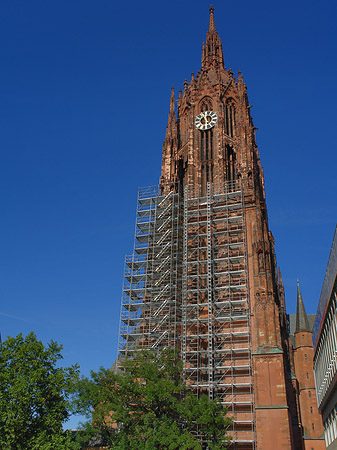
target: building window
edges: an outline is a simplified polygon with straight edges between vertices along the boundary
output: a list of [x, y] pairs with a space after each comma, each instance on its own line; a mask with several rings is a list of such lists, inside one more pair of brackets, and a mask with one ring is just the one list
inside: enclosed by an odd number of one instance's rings
[[307, 379], [309, 379], [309, 373], [306, 374]]
[[315, 430], [315, 425], [316, 424], [312, 423], [312, 430]]
[[235, 171], [236, 154], [232, 147], [230, 145], [226, 145], [225, 150], [226, 171], [226, 181], [234, 182], [235, 178], [236, 178]]
[[200, 136], [200, 156], [202, 161], [212, 160], [213, 158], [213, 129], [205, 131], [201, 131]]
[[226, 103], [225, 110], [225, 122], [226, 134], [231, 137], [234, 137], [235, 133], [235, 107], [233, 101], [231, 100]]
[[305, 354], [305, 360], [307, 360], [307, 354]]
[[308, 394], [309, 396], [310, 398], [311, 396], [311, 392], [310, 390]]
[[311, 415], [313, 413], [313, 409], [314, 408], [310, 407]]

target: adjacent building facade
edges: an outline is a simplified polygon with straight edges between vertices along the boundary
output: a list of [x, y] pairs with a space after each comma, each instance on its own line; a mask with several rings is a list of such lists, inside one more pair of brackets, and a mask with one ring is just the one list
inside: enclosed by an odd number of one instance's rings
[[319, 410], [322, 415], [324, 427], [324, 432], [327, 450], [333, 450], [337, 449], [337, 227], [336, 227], [327, 267], [315, 321], [313, 338], [314, 342], [314, 367]]
[[[302, 408], [315, 408], [311, 400], [305, 401], [306, 389], [314, 384], [308, 349], [311, 332], [301, 326], [296, 329], [294, 348], [289, 338], [283, 286], [280, 273], [277, 268], [273, 237], [268, 225], [263, 173], [255, 137], [255, 128], [251, 115], [246, 86], [240, 72], [237, 78], [224, 67], [222, 44], [214, 24], [214, 12], [211, 6], [208, 32], [203, 46], [201, 70], [184, 83], [177, 100], [172, 88], [167, 129], [163, 148], [160, 186], [139, 189], [134, 254], [126, 257], [119, 344], [120, 360], [142, 348], [160, 349], [167, 347], [179, 349], [183, 362], [186, 381], [196, 394], [207, 393], [210, 398], [218, 398], [233, 418], [233, 449], [321, 450], [325, 447], [317, 428], [304, 424]], [[296, 366], [301, 372], [297, 381]], [[302, 361], [308, 361], [303, 370]]]

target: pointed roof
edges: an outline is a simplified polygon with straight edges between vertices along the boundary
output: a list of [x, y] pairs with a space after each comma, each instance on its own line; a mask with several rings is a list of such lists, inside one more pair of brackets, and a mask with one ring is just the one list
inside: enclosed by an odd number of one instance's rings
[[312, 331], [309, 323], [308, 317], [306, 313], [299, 285], [299, 281], [297, 279], [297, 302], [296, 321], [296, 325], [295, 332], [307, 331], [311, 332]]
[[202, 56], [202, 68], [206, 68], [212, 66], [219, 66], [219, 65], [223, 67], [224, 63], [223, 53], [221, 40], [217, 32], [215, 27], [214, 14], [214, 8], [211, 4], [210, 10], [209, 8], [210, 13], [209, 22], [209, 28], [206, 37], [206, 41], [203, 45]]

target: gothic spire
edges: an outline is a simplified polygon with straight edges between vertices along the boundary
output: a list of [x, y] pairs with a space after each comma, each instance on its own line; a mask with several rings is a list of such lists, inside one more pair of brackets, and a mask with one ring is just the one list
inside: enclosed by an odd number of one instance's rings
[[209, 10], [210, 11], [209, 26], [209, 32], [214, 32], [216, 31], [215, 27], [214, 16], [214, 8], [212, 4]]
[[310, 327], [308, 318], [305, 309], [299, 286], [299, 282], [297, 279], [297, 302], [296, 321], [296, 325], [295, 332], [307, 331], [311, 332], [312, 331]]
[[221, 41], [215, 27], [214, 14], [214, 8], [212, 5], [209, 10], [210, 11], [209, 24], [209, 28], [206, 36], [206, 40], [205, 45], [203, 42], [202, 61], [202, 68], [206, 69], [211, 66], [219, 66], [219, 65], [223, 67], [224, 61]]

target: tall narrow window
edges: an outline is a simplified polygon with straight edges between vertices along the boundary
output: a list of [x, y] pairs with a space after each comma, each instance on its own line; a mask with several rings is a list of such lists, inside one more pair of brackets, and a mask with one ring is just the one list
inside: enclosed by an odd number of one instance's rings
[[201, 160], [204, 160], [205, 156], [204, 154], [205, 152], [204, 148], [205, 144], [205, 136], [204, 132], [201, 132], [200, 135], [200, 142], [201, 156]]
[[235, 167], [236, 155], [232, 147], [228, 145], [226, 145], [225, 153], [226, 165], [226, 181], [233, 182], [235, 181]]
[[213, 130], [211, 130], [213, 129], [209, 130], [210, 136], [210, 159], [213, 159]]
[[230, 107], [230, 111], [229, 109], [230, 114], [229, 123], [230, 123], [230, 127], [229, 132], [228, 134], [233, 137], [233, 109], [231, 105]]
[[213, 159], [213, 131], [211, 128], [210, 130], [202, 131], [200, 133], [200, 155], [201, 161], [208, 161]]
[[233, 100], [229, 100], [226, 105], [225, 108], [225, 122], [226, 134], [231, 137], [235, 137], [235, 108]]

